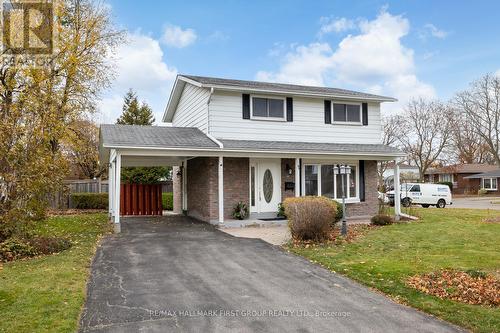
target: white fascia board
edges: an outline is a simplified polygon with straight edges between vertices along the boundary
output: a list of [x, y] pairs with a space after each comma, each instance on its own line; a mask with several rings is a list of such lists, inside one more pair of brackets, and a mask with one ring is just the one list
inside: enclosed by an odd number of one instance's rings
[[399, 101], [395, 98], [387, 97], [372, 97], [350, 96], [331, 94], [326, 94], [307, 92], [300, 92], [294, 91], [262, 89], [258, 88], [239, 87], [223, 85], [202, 85], [202, 87], [218, 89], [223, 90], [233, 91], [250, 92], [255, 92], [273, 94], [302, 96], [309, 97], [323, 98], [340, 99], [345, 99], [361, 101], [386, 102], [395, 102]]
[[309, 157], [320, 158], [331, 157], [333, 158], [346, 157], [371, 160], [393, 160], [399, 157], [406, 157], [404, 153], [395, 154], [375, 153], [340, 153], [322, 152], [300, 151], [272, 151], [250, 150], [202, 148], [174, 148], [152, 147], [119, 147], [112, 147], [119, 150], [122, 155], [151, 156], [219, 156], [222, 152], [224, 156], [231, 157], [291, 157]]

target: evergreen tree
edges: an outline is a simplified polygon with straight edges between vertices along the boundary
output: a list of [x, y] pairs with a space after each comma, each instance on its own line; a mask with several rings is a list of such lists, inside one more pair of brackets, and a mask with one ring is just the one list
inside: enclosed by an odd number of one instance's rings
[[[155, 120], [152, 110], [147, 103], [143, 102], [140, 104], [136, 93], [131, 88], [125, 96], [121, 115], [117, 120], [117, 124], [151, 126]], [[126, 183], [147, 184], [153, 184], [167, 179], [170, 173], [171, 167], [127, 167], [122, 169], [121, 176], [121, 180]]]
[[131, 89], [127, 93], [124, 98], [124, 103], [122, 108], [122, 112], [121, 116], [117, 120], [117, 124], [140, 125], [152, 125], [155, 120], [152, 110], [146, 102], [139, 103], [136, 93]]

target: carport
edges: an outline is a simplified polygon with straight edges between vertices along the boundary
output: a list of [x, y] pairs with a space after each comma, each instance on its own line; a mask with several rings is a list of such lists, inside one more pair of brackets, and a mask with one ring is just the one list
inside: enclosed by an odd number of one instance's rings
[[[175, 172], [186, 172], [184, 167], [189, 159], [198, 156], [218, 156], [214, 151], [221, 147], [197, 128], [182, 128], [151, 126], [111, 125], [102, 125], [100, 129], [100, 162], [109, 166], [109, 215], [114, 223], [115, 232], [120, 232], [120, 205], [121, 167], [139, 167], [172, 166]], [[185, 211], [187, 204], [185, 175], [183, 175], [181, 189], [181, 209]]]

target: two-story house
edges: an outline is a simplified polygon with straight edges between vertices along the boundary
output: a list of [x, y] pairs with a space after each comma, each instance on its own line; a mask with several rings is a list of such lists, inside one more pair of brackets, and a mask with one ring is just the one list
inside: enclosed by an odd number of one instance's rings
[[[317, 87], [182, 75], [178, 74], [162, 120], [172, 126], [145, 126], [101, 125], [101, 159], [110, 165], [110, 212], [118, 226], [120, 217], [120, 168], [126, 166], [146, 166], [169, 165], [176, 166], [173, 179], [181, 184], [174, 184], [182, 209], [189, 215], [207, 222], [221, 223], [230, 218], [234, 205], [240, 201], [246, 203], [253, 217], [275, 215], [280, 202], [290, 196], [322, 196], [341, 201], [344, 184], [349, 216], [370, 216], [377, 213], [377, 161], [397, 160], [405, 155], [397, 149], [381, 144], [381, 103], [396, 101], [393, 98], [335, 88]], [[334, 173], [334, 165], [350, 165], [352, 172], [346, 176], [343, 185], [341, 176]]]

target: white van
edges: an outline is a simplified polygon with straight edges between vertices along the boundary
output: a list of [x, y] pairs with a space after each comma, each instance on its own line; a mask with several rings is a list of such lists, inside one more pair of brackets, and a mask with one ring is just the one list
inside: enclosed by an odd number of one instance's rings
[[[406, 183], [401, 186], [400, 196], [401, 194], [401, 203], [404, 207], [408, 207], [412, 204], [420, 204], [422, 207], [427, 208], [432, 205], [438, 208], [443, 208], [447, 205], [452, 205], [452, 198], [450, 189], [447, 185], [418, 183]], [[390, 191], [386, 194], [392, 206], [394, 203], [394, 191]]]

